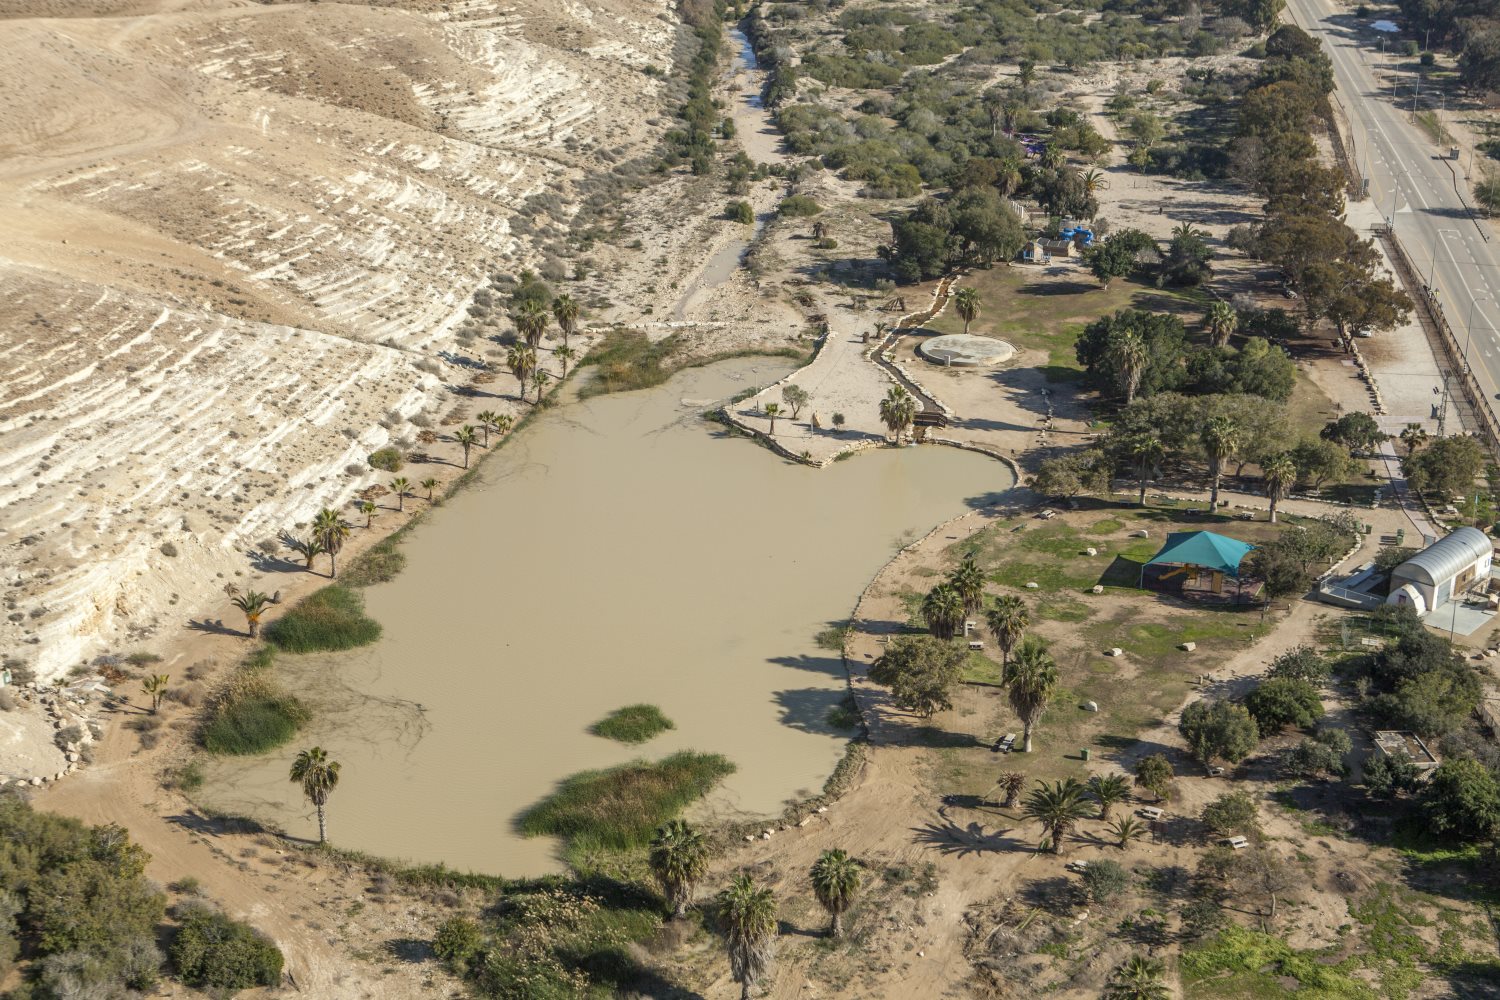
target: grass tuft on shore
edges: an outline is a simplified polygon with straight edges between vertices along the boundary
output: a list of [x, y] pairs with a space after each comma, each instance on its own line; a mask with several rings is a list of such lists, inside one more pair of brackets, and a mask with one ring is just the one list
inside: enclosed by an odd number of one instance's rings
[[675, 334], [653, 343], [644, 333], [614, 329], [586, 355], [582, 364], [594, 366], [596, 370], [593, 378], [580, 389], [579, 396], [583, 398], [609, 393], [647, 388], [662, 384], [673, 372], [663, 363], [679, 348], [680, 340]]
[[406, 565], [406, 557], [399, 547], [399, 539], [395, 534], [379, 542], [362, 553], [347, 566], [339, 579], [343, 587], [365, 587], [393, 580]]
[[296, 697], [284, 691], [260, 670], [251, 668], [241, 670], [211, 702], [204, 722], [199, 732], [199, 742], [210, 753], [228, 755], [251, 755], [265, 752], [287, 743], [310, 717], [310, 712]]
[[629, 744], [643, 743], [665, 731], [675, 729], [675, 724], [663, 714], [657, 706], [648, 704], [634, 704], [617, 709], [590, 727], [589, 731], [597, 736]]
[[345, 650], [374, 642], [381, 634], [381, 624], [364, 614], [363, 597], [344, 585], [334, 584], [314, 592], [285, 615], [267, 627], [267, 638], [283, 651], [298, 653]]
[[655, 829], [711, 790], [736, 769], [728, 759], [720, 755], [683, 750], [656, 762], [638, 761], [603, 770], [581, 772], [563, 780], [552, 795], [522, 814], [517, 828], [526, 836], [552, 835], [568, 839], [570, 852], [593, 847], [628, 851], [646, 846]]

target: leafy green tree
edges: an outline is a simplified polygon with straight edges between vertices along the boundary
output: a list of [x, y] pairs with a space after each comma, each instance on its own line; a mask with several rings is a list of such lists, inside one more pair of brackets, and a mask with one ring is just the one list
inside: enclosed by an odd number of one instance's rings
[[1345, 730], [1332, 728], [1319, 731], [1312, 739], [1305, 739], [1289, 751], [1287, 757], [1287, 769], [1293, 773], [1306, 778], [1320, 778], [1343, 775], [1346, 771], [1344, 758], [1352, 749], [1352, 742]]
[[695, 887], [707, 873], [709, 858], [709, 845], [704, 835], [682, 819], [673, 819], [659, 828], [654, 835], [650, 847], [648, 862], [653, 875], [661, 885], [665, 896], [675, 918], [685, 917], [687, 906], [691, 903]]
[[1295, 646], [1280, 654], [1271, 661], [1267, 671], [1267, 677], [1300, 680], [1315, 685], [1325, 683], [1330, 673], [1330, 663], [1312, 647], [1304, 644]]
[[1469, 30], [1458, 63], [1459, 75], [1466, 87], [1477, 93], [1500, 91], [1500, 21], [1491, 20], [1474, 24]]
[[1482, 684], [1474, 670], [1461, 662], [1425, 672], [1400, 682], [1393, 691], [1381, 694], [1372, 703], [1372, 710], [1395, 728], [1410, 729], [1429, 739], [1458, 731], [1473, 713], [1482, 696]]
[[1323, 716], [1323, 706], [1317, 690], [1311, 683], [1296, 678], [1272, 677], [1261, 682], [1246, 696], [1245, 705], [1261, 734], [1269, 736], [1289, 726], [1307, 729]]
[[317, 539], [323, 552], [330, 556], [330, 578], [336, 579], [336, 558], [349, 534], [349, 524], [335, 511], [324, 507], [315, 518], [311, 529]]
[[259, 987], [275, 988], [281, 984], [283, 955], [274, 942], [247, 923], [237, 921], [202, 904], [190, 903], [179, 907], [176, 914], [180, 925], [171, 945], [170, 954], [174, 967], [185, 983], [196, 988], [227, 993]]
[[1114, 237], [1109, 237], [1087, 252], [1085, 258], [1091, 272], [1106, 290], [1115, 278], [1129, 276], [1138, 267], [1138, 252]]
[[1095, 495], [1109, 490], [1112, 471], [1101, 449], [1087, 449], [1082, 451], [1071, 451], [1042, 462], [1030, 484], [1034, 492], [1046, 496], [1070, 498], [1080, 495]]
[[1375, 753], [1364, 764], [1364, 784], [1372, 796], [1394, 800], [1402, 794], [1416, 791], [1421, 785], [1419, 769], [1407, 754], [1403, 752], [1393, 755]]
[[1169, 1000], [1171, 993], [1165, 982], [1165, 965], [1162, 960], [1140, 955], [1132, 955], [1114, 971], [1106, 987], [1102, 1000]]
[[1051, 853], [1060, 854], [1063, 840], [1073, 827], [1091, 811], [1084, 786], [1075, 779], [1070, 778], [1049, 784], [1040, 780], [1025, 801], [1024, 817], [1042, 823]]
[[788, 384], [782, 388], [782, 397], [784, 402], [791, 407], [790, 419], [795, 421], [799, 414], [800, 409], [810, 401], [812, 395], [804, 388], [795, 384]]
[[1225, 701], [1200, 700], [1189, 704], [1182, 712], [1179, 729], [1194, 758], [1207, 767], [1220, 758], [1229, 763], [1237, 763], [1245, 759], [1256, 746], [1259, 736], [1255, 722], [1244, 706]]
[[755, 213], [749, 202], [741, 200], [735, 200], [728, 203], [725, 214], [727, 219], [745, 225], [752, 225], [755, 221]]
[[1167, 799], [1176, 773], [1165, 754], [1158, 753], [1142, 759], [1137, 765], [1135, 772], [1135, 782], [1137, 786], [1144, 787], [1160, 800]]
[[1320, 437], [1341, 443], [1352, 452], [1369, 452], [1388, 439], [1389, 435], [1380, 430], [1378, 423], [1369, 414], [1355, 411], [1345, 414], [1334, 421], [1329, 422], [1320, 433]]
[[1449, 497], [1462, 496], [1473, 490], [1476, 479], [1484, 469], [1486, 458], [1484, 449], [1476, 438], [1465, 435], [1436, 439], [1425, 449], [1407, 457], [1402, 463], [1402, 470], [1412, 488], [1420, 492], [1433, 491]]
[[1058, 674], [1055, 661], [1048, 649], [1046, 642], [1038, 636], [1028, 635], [1022, 641], [1005, 667], [1004, 677], [1009, 703], [1023, 724], [1023, 752], [1031, 753], [1034, 727], [1040, 722], [1058, 682]]
[[853, 902], [861, 888], [862, 876], [860, 864], [841, 849], [830, 849], [822, 852], [811, 870], [811, 881], [815, 896], [831, 917], [830, 936], [836, 939], [843, 936], [842, 918]]
[[1125, 309], [1089, 324], [1075, 345], [1075, 356], [1087, 372], [1089, 381], [1097, 388], [1130, 403], [1138, 395], [1151, 395], [1174, 388], [1183, 377], [1182, 357], [1185, 349], [1185, 332], [1182, 322], [1175, 316]]
[[1226, 836], [1237, 834], [1259, 834], [1258, 811], [1254, 801], [1246, 791], [1236, 791], [1222, 794], [1204, 807], [1201, 818], [1206, 827], [1215, 835]]
[[1493, 837], [1500, 826], [1500, 784], [1493, 773], [1480, 762], [1470, 757], [1445, 760], [1431, 775], [1424, 798], [1425, 811], [1432, 830], [1465, 841], [1478, 841]]
[[976, 615], [983, 609], [985, 600], [985, 577], [977, 562], [975, 553], [970, 551], [949, 576], [947, 583], [961, 598], [964, 612], [966, 616]]
[[1082, 883], [1090, 901], [1096, 905], [1104, 905], [1127, 890], [1130, 884], [1130, 876], [1122, 866], [1112, 860], [1095, 858], [1090, 860], [1088, 865], [1082, 874]]
[[1339, 482], [1357, 473], [1359, 467], [1349, 454], [1347, 447], [1338, 442], [1322, 439], [1302, 441], [1292, 449], [1291, 454], [1296, 465], [1298, 480], [1308, 483], [1315, 488], [1321, 488], [1326, 482]]
[[[957, 253], [966, 261], [988, 267], [996, 260], [1008, 260], [1014, 257], [1026, 243], [1026, 234], [1017, 215], [994, 188], [970, 188], [956, 193], [950, 202], [949, 212], [952, 228], [951, 239], [957, 242]], [[978, 315], [977, 292], [973, 304]]]
[[1028, 609], [1024, 601], [1017, 595], [1004, 595], [996, 599], [994, 606], [986, 613], [986, 624], [1002, 654], [1002, 666], [1008, 665], [1010, 655], [1025, 634], [1031, 623]]
[[463, 450], [463, 468], [468, 469], [471, 449], [476, 442], [475, 428], [470, 425], [463, 425], [455, 434], [455, 440]]
[[1107, 821], [1110, 817], [1111, 810], [1114, 805], [1127, 799], [1129, 795], [1129, 784], [1125, 776], [1117, 774], [1094, 776], [1088, 782], [1088, 794], [1101, 806], [1099, 819]]
[[977, 290], [971, 286], [966, 286], [959, 289], [954, 296], [955, 309], [964, 322], [964, 334], [968, 335], [971, 323], [980, 315], [980, 297]]
[[868, 675], [874, 682], [891, 688], [893, 701], [902, 708], [928, 719], [937, 711], [951, 708], [951, 689], [961, 676], [968, 653], [956, 644], [928, 636], [896, 636], [889, 644], [885, 653], [873, 663]]
[[317, 812], [320, 843], [326, 843], [325, 808], [327, 800], [338, 784], [340, 776], [340, 764], [330, 759], [325, 751], [320, 746], [300, 751], [289, 772], [289, 781], [300, 784], [305, 797], [315, 806]]
[[734, 877], [730, 885], [719, 895], [719, 919], [724, 931], [732, 976], [741, 986], [741, 1000], [750, 1000], [752, 990], [769, 971], [778, 930], [776, 903], [771, 889], [757, 885], [751, 875], [743, 873]]

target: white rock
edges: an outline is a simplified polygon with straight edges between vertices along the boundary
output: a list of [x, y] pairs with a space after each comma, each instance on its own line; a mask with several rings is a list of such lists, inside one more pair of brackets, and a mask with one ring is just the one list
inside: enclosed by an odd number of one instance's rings
[[1112, 657], [1119, 657], [1123, 655], [1123, 650], [1118, 647], [1114, 647], [1107, 651], [1105, 655]]
[[1087, 556], [1093, 557], [1098, 555], [1098, 550], [1094, 547], [1089, 547], [1085, 549]]
[[812, 821], [813, 817], [814, 816], [810, 815], [803, 818], [797, 825], [799, 828], [804, 827]]
[[816, 812], [820, 814], [825, 813], [829, 810], [827, 806], [821, 806], [817, 808]]
[[1104, 587], [1101, 585], [1095, 585], [1092, 589], [1092, 594], [1102, 594], [1104, 591]]
[[1031, 582], [1027, 582], [1025, 586], [1028, 589], [1039, 589], [1039, 584], [1033, 581]]
[[770, 831], [766, 831], [761, 834], [761, 840], [769, 840], [772, 835]]
[[1179, 648], [1184, 651], [1191, 652], [1196, 649], [1196, 643], [1189, 641], [1179, 644]]
[[39, 776], [35, 776], [30, 779], [29, 784], [33, 787], [39, 787], [44, 783], [44, 779]]

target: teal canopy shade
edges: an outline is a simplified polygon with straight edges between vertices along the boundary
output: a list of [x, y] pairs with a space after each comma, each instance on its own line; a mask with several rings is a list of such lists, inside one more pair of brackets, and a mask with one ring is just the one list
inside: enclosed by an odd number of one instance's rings
[[1239, 566], [1243, 558], [1255, 547], [1247, 543], [1208, 531], [1170, 532], [1163, 547], [1146, 565], [1166, 564], [1191, 565], [1215, 570], [1237, 578]]

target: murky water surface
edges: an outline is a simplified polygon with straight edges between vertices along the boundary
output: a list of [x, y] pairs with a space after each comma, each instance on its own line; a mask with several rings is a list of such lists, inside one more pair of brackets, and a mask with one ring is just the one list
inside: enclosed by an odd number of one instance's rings
[[[869, 578], [892, 556], [895, 545], [1011, 485], [1003, 465], [972, 453], [936, 446], [870, 451], [820, 471], [787, 463], [745, 440], [728, 438], [698, 417], [708, 403], [787, 372], [778, 361], [743, 359], [683, 373], [661, 388], [565, 405], [540, 417], [485, 465], [482, 484], [455, 498], [407, 540], [408, 567], [394, 582], [368, 590], [368, 608], [385, 626], [384, 639], [371, 649], [329, 657], [285, 658], [291, 683], [315, 704], [319, 717], [293, 745], [263, 759], [215, 763], [208, 784], [212, 804], [269, 819], [296, 835], [315, 836], [313, 816], [285, 775], [296, 749], [318, 742], [343, 764], [343, 780], [329, 804], [329, 836], [342, 847], [513, 876], [557, 870], [556, 843], [514, 835], [513, 819], [571, 773], [689, 748], [725, 754], [739, 766], [714, 805], [760, 814], [778, 812], [788, 798], [818, 791], [843, 749], [843, 738], [823, 721], [845, 692], [842, 664], [813, 641], [820, 628], [846, 617]], [[635, 701], [658, 704], [677, 728], [637, 749], [589, 735], [587, 727], [613, 709]]]

